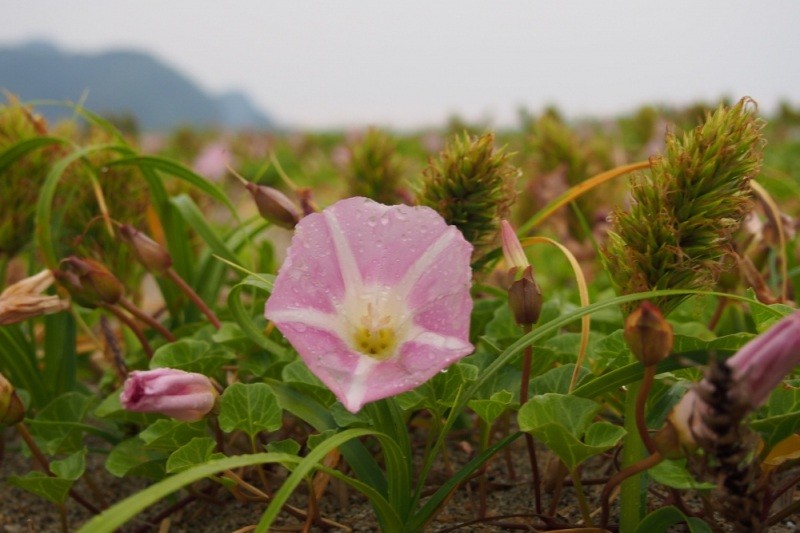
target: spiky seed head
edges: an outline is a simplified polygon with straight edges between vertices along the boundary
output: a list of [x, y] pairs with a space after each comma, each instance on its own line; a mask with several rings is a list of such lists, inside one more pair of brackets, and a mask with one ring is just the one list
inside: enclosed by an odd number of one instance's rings
[[431, 159], [423, 173], [424, 179], [417, 197], [419, 203], [433, 208], [450, 224], [459, 228], [467, 240], [474, 246], [473, 263], [484, 255], [495, 243], [501, 220], [507, 217], [516, 196], [515, 182], [521, 172], [509, 161], [509, 155], [502, 149], [494, 149], [494, 136], [488, 133], [478, 137], [472, 137], [465, 133], [451, 139], [436, 160]]
[[[720, 271], [721, 259], [729, 251], [731, 235], [739, 226], [749, 208], [750, 200], [749, 180], [759, 172], [764, 141], [761, 132], [763, 125], [756, 117], [752, 100], [743, 99], [732, 107], [720, 107], [695, 129], [682, 135], [670, 134], [667, 138], [665, 155], [651, 159], [651, 175], [637, 174], [632, 181], [632, 206], [628, 212], [617, 211], [613, 216], [613, 228], [603, 252], [604, 264], [620, 293], [627, 294], [658, 289], [706, 289], [712, 287]], [[652, 301], [666, 315], [682, 301], [685, 297], [669, 296]], [[635, 304], [627, 304], [624, 310], [629, 313]]]

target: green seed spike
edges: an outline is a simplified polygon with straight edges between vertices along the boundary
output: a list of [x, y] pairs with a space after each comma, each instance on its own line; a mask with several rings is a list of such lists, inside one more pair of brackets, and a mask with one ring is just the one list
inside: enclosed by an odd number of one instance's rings
[[403, 169], [396, 152], [396, 145], [390, 136], [380, 130], [371, 128], [360, 142], [351, 148], [351, 157], [347, 175], [349, 183], [349, 195], [367, 197], [384, 204], [396, 204], [402, 199]]
[[[764, 142], [761, 132], [764, 123], [755, 117], [755, 103], [746, 97], [731, 107], [720, 106], [713, 114], [708, 114], [704, 123], [680, 137], [671, 133], [667, 138], [665, 155], [651, 160], [651, 175], [638, 174], [632, 180], [632, 204], [629, 212], [617, 211], [613, 217], [613, 228], [603, 254], [605, 266], [619, 292], [625, 294], [660, 289], [707, 289], [713, 286], [721, 269], [721, 261], [728, 250], [733, 232], [737, 229], [748, 210], [750, 199], [749, 181], [760, 169]], [[667, 297], [652, 301], [666, 315], [686, 297]], [[630, 313], [633, 305], [624, 310]]]
[[509, 162], [509, 155], [502, 149], [494, 150], [494, 137], [491, 133], [474, 138], [465, 133], [454, 137], [440, 154], [438, 160], [431, 160], [427, 168], [423, 171], [424, 179], [418, 195], [418, 204], [434, 208], [448, 223], [457, 226], [474, 248], [473, 263], [495, 245], [501, 220], [506, 218], [516, 196], [515, 182], [521, 171]]
[[[31, 151], [4, 170], [0, 179], [0, 197], [4, 207], [0, 212], [0, 259], [13, 257], [31, 240], [34, 222], [34, 212], [40, 186], [44, 181], [52, 160], [58, 155], [59, 147], [50, 146], [40, 149]], [[0, 153], [19, 143], [47, 134], [47, 125], [44, 119], [35, 115], [32, 109], [22, 104], [12, 95], [6, 93], [7, 103], [0, 103]]]

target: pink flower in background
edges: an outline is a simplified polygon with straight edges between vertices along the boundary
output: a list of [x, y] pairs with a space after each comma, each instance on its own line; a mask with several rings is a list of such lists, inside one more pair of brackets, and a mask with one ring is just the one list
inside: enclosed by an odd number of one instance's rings
[[213, 409], [218, 395], [214, 386], [205, 375], [167, 368], [160, 368], [155, 370], [131, 372], [124, 384], [123, 391], [120, 398], [123, 408], [130, 411], [141, 412], [158, 412], [182, 421], [196, 421], [201, 419]]
[[195, 172], [213, 181], [219, 181], [226, 175], [228, 166], [232, 165], [232, 159], [228, 145], [221, 142], [215, 142], [206, 146], [195, 159], [193, 165]]
[[433, 210], [426, 207], [386, 206], [365, 198], [350, 198], [339, 202], [321, 212], [307, 216], [297, 225], [287, 257], [278, 274], [264, 313], [293, 345], [313, 373], [330, 388], [349, 411], [356, 412], [366, 403], [413, 389], [473, 350], [468, 340], [472, 302], [469, 291], [471, 282], [470, 260], [472, 247], [455, 227], [449, 225]]

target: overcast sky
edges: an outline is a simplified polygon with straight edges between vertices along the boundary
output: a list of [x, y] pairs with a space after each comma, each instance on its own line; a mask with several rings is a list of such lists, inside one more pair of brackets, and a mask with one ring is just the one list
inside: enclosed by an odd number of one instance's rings
[[5, 2], [0, 45], [47, 37], [68, 51], [97, 52], [112, 48], [132, 48], [148, 51], [188, 75], [213, 94], [238, 87], [250, 95], [257, 105], [287, 126], [320, 127], [373, 124], [403, 127], [440, 124], [455, 112], [470, 120], [491, 118], [494, 125], [514, 123], [520, 105], [536, 112], [553, 103], [571, 116], [601, 116], [632, 111], [642, 103], [689, 103], [698, 99], [715, 100], [723, 95], [754, 97], [767, 112], [773, 110], [781, 98], [800, 105], [800, 1], [678, 0], [659, 2], [646, 0], [606, 1], [448, 1], [236, 0], [209, 2], [194, 0], [88, 0]]

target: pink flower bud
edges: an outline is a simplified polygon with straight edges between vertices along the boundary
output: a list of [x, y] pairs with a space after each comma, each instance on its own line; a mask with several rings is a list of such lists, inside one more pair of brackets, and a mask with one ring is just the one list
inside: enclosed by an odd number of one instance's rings
[[534, 278], [533, 271], [522, 246], [512, 226], [505, 220], [501, 220], [501, 229], [502, 250], [508, 271], [507, 275], [508, 283], [509, 305], [514, 315], [516, 322], [521, 325], [532, 325], [538, 322], [543, 302], [541, 290]]
[[172, 258], [165, 248], [132, 226], [127, 224], [122, 224], [119, 229], [121, 238], [130, 246], [140, 263], [149, 271], [157, 273], [162, 273], [170, 268], [172, 264]]
[[120, 399], [123, 407], [127, 410], [138, 412], [158, 412], [182, 421], [199, 421], [214, 408], [218, 394], [209, 378], [201, 374], [166, 368], [160, 368], [155, 370], [131, 372], [125, 383]]
[[781, 320], [768, 330], [746, 344], [733, 356], [726, 361], [733, 373], [733, 381], [746, 390], [742, 392], [753, 410], [766, 401], [770, 394], [796, 366], [800, 365], [800, 311], [797, 311]]
[[287, 229], [293, 229], [300, 219], [300, 214], [296, 206], [280, 191], [274, 188], [249, 182], [247, 182], [245, 186], [252, 196], [255, 202], [260, 215], [274, 224]]
[[52, 272], [56, 278], [79, 304], [86, 307], [93, 308], [103, 303], [108, 304], [116, 304], [122, 296], [124, 291], [122, 283], [100, 262], [90, 259], [71, 256], [61, 261], [59, 270]]
[[502, 219], [501, 224], [501, 231], [502, 249], [507, 268], [515, 268], [523, 270], [530, 265], [520, 242], [514, 230], [508, 221]]

